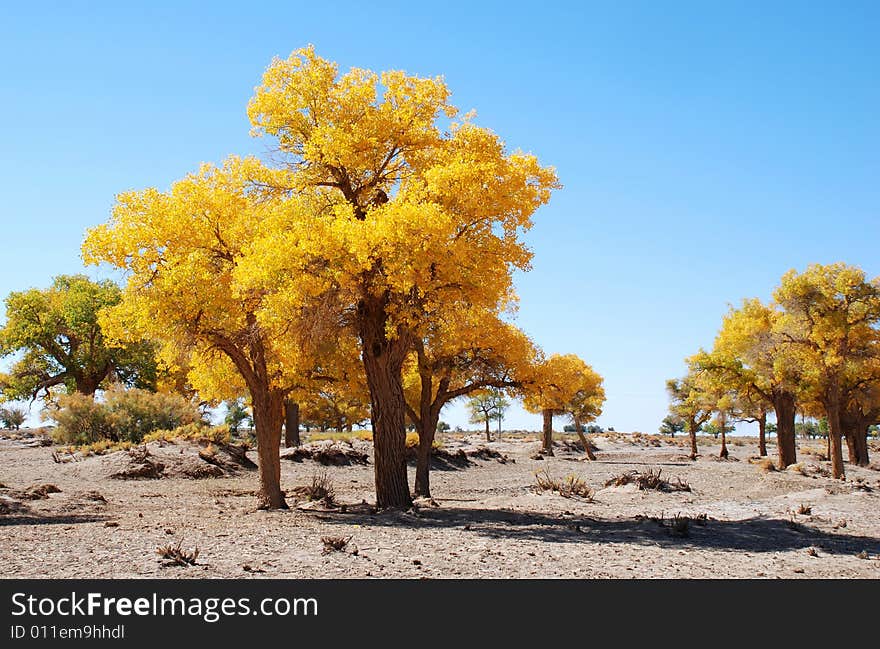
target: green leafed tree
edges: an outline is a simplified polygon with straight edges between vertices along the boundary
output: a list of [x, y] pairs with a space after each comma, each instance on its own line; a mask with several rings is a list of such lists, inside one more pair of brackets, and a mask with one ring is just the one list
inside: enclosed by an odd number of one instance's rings
[[106, 342], [98, 322], [98, 314], [102, 309], [118, 304], [121, 296], [119, 287], [111, 281], [93, 281], [82, 275], [63, 275], [55, 278], [49, 288], [12, 292], [6, 299], [6, 322], [0, 330], [0, 356], [18, 355], [9, 372], [0, 378], [0, 390], [6, 399], [35, 399], [42, 394], [47, 395], [54, 388], [90, 396], [113, 381], [140, 388], [154, 388], [158, 376], [153, 347], [145, 341], [112, 346]]

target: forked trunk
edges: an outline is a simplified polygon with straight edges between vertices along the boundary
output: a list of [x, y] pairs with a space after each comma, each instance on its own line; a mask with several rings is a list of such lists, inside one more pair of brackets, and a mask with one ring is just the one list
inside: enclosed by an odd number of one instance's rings
[[377, 507], [381, 509], [392, 508], [408, 509], [412, 504], [408, 485], [405, 452], [405, 424], [406, 410], [402, 376], [402, 367], [408, 350], [406, 342], [400, 337], [389, 339], [385, 331], [387, 318], [384, 301], [377, 298], [362, 301], [359, 306], [358, 321], [364, 368], [370, 395], [374, 450], [374, 471]]
[[543, 417], [542, 446], [541, 451], [543, 454], [553, 456], [553, 438], [552, 421], [553, 415], [552, 410], [543, 410]]
[[867, 439], [867, 433], [869, 425], [869, 419], [858, 414], [846, 415], [848, 416], [841, 415], [841, 423], [846, 441], [848, 450], [848, 455], [850, 464], [861, 466], [868, 466], [869, 462]]
[[584, 447], [586, 458], [592, 461], [596, 460], [595, 454], [593, 453], [590, 441], [582, 431], [582, 427], [579, 420], [575, 417], [574, 421], [575, 429], [582, 445]]
[[796, 412], [794, 396], [786, 391], [779, 390], [774, 393], [774, 406], [777, 423], [777, 434], [778, 468], [783, 469], [797, 462], [796, 455], [795, 422]]
[[298, 403], [288, 400], [284, 404], [285, 414], [285, 448], [296, 447], [301, 446], [300, 431], [300, 407]]
[[762, 413], [758, 420], [759, 430], [759, 456], [763, 457], [767, 456], [766, 443], [766, 419], [767, 421], [766, 413]]
[[257, 441], [260, 482], [260, 493], [258, 497], [258, 509], [288, 509], [280, 484], [280, 447], [283, 418], [283, 398], [277, 393], [270, 392], [266, 394], [251, 394], [252, 399], [255, 433]]

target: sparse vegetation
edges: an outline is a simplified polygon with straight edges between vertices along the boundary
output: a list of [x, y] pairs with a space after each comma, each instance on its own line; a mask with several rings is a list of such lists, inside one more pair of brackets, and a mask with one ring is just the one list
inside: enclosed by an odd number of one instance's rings
[[561, 496], [567, 498], [576, 498], [587, 501], [592, 502], [594, 494], [594, 491], [589, 487], [585, 481], [575, 475], [571, 474], [561, 479], [555, 478], [546, 469], [535, 473], [536, 488], [539, 492], [546, 491], [555, 491]]
[[332, 480], [326, 472], [321, 472], [313, 475], [309, 484], [297, 487], [293, 489], [292, 493], [306, 501], [314, 502], [318, 502], [327, 507], [332, 507], [336, 505], [336, 499], [335, 488]]
[[353, 537], [351, 536], [323, 536], [321, 539], [323, 545], [322, 554], [327, 555], [336, 552], [343, 552]]
[[175, 545], [159, 546], [156, 551], [160, 558], [161, 563], [163, 567], [174, 566], [188, 566], [195, 565], [199, 554], [198, 546], [191, 551], [182, 550], [182, 541]]
[[617, 487], [629, 484], [636, 484], [640, 490], [653, 490], [665, 492], [691, 492], [691, 487], [687, 482], [679, 477], [677, 477], [672, 480], [668, 480], [662, 476], [662, 470], [650, 469], [644, 472], [634, 471], [628, 471], [610, 479], [605, 484], [606, 487]]

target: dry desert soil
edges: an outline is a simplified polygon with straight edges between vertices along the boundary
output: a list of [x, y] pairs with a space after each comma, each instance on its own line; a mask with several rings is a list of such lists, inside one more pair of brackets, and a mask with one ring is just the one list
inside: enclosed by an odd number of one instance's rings
[[[774, 578], [880, 578], [880, 470], [847, 466], [847, 481], [831, 479], [821, 458], [822, 441], [802, 443], [797, 467], [769, 472], [756, 463], [755, 440], [736, 438], [728, 461], [717, 460], [718, 442], [703, 439], [700, 458], [689, 461], [682, 440], [623, 435], [594, 436], [598, 460], [588, 463], [570, 439], [561, 435], [554, 456], [535, 460], [536, 436], [508, 435], [487, 445], [479, 436], [444, 436], [444, 448], [451, 452], [489, 448], [492, 452], [432, 471], [434, 503], [422, 502], [408, 512], [375, 512], [370, 505], [373, 498], [373, 465], [323, 466], [314, 460], [282, 460], [282, 484], [292, 508], [286, 511], [255, 511], [256, 470], [226, 461], [200, 462], [196, 443], [150, 443], [148, 450], [162, 477], [131, 479], [111, 478], [140, 461], [126, 451], [60, 463], [52, 459], [57, 448], [35, 445], [35, 438], [8, 433], [0, 441], [0, 563], [5, 578]], [[574, 474], [593, 490], [592, 499], [536, 490], [536, 471], [558, 479]], [[626, 473], [652, 471], [691, 491], [640, 490], [636, 483], [606, 487], [607, 481]], [[325, 471], [335, 488], [337, 505], [304, 501], [297, 490]], [[183, 550], [199, 549], [195, 565], [170, 565], [157, 554], [157, 547], [180, 544]], [[331, 539], [349, 540], [340, 551], [325, 547]], [[356, 441], [354, 446], [369, 454], [370, 444]]]

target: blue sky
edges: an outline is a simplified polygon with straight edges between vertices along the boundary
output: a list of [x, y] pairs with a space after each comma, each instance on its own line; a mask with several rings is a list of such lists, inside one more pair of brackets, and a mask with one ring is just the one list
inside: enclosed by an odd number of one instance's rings
[[[268, 143], [250, 138], [245, 106], [269, 60], [309, 43], [341, 65], [445, 76], [458, 107], [478, 110], [478, 122], [499, 132], [510, 147], [529, 150], [556, 167], [564, 186], [538, 214], [528, 240], [535, 253], [533, 270], [516, 278], [522, 304], [516, 321], [548, 352], [578, 353], [605, 376], [608, 401], [600, 423], [622, 430], [654, 431], [665, 412], [664, 379], [683, 372], [683, 358], [711, 342], [727, 305], [747, 296], [767, 297], [783, 272], [814, 262], [846, 261], [879, 275], [880, 190], [880, 4], [869, 2], [669, 2], [485, 3], [241, 3], [6, 3], [0, 13], [0, 219], [5, 240], [0, 257], [0, 293], [48, 284], [54, 274], [80, 271], [79, 246], [85, 228], [106, 220], [117, 192], [150, 186], [165, 187], [203, 161], [219, 161], [230, 153], [264, 153]], [[504, 426], [539, 428], [539, 418], [515, 410]], [[462, 407], [443, 414], [449, 423], [466, 425]]]

